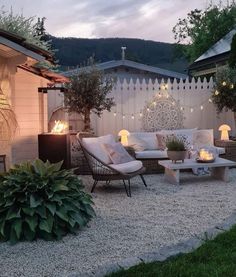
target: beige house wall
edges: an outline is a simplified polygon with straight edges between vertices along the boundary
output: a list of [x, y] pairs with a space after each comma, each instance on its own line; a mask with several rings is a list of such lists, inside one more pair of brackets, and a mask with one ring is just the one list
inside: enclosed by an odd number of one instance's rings
[[47, 100], [47, 95], [42, 93], [38, 93], [38, 87], [46, 86], [47, 80], [38, 76], [21, 69], [17, 67], [17, 71], [11, 81], [11, 100], [14, 112], [15, 112], [18, 124], [18, 129], [15, 136], [14, 140], [12, 144], [12, 148], [10, 160], [11, 163], [18, 163], [23, 161], [30, 160], [34, 159], [38, 157], [38, 134], [40, 133], [47, 132], [48, 121]]

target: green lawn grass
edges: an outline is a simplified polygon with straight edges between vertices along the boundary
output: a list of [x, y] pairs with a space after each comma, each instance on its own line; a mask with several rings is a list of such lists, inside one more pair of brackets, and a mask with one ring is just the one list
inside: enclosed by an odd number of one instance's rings
[[219, 235], [213, 240], [209, 240], [200, 247], [191, 253], [187, 254], [183, 254], [170, 258], [163, 262], [143, 263], [137, 266], [135, 266], [127, 270], [123, 270], [108, 276], [111, 277], [147, 277], [145, 276], [166, 277], [232, 277], [236, 276], [236, 224], [232, 229]]

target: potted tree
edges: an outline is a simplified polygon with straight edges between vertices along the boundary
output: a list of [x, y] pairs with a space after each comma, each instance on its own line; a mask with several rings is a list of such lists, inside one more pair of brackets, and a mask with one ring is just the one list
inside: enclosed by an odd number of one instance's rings
[[186, 156], [187, 151], [184, 142], [180, 139], [179, 139], [173, 136], [166, 141], [167, 153], [169, 159], [176, 163], [178, 161], [182, 161], [183, 163]]
[[67, 90], [64, 95], [65, 106], [68, 112], [75, 112], [80, 114], [83, 116], [84, 124], [83, 132], [90, 132], [92, 131], [90, 119], [90, 116], [92, 112], [100, 116], [104, 110], [110, 111], [112, 106], [115, 105], [113, 97], [108, 97], [108, 95], [111, 91], [113, 86], [113, 79], [108, 76], [105, 77], [102, 71], [97, 68], [92, 58], [89, 61], [88, 66], [80, 69], [78, 74], [70, 77], [70, 82], [67, 86]]

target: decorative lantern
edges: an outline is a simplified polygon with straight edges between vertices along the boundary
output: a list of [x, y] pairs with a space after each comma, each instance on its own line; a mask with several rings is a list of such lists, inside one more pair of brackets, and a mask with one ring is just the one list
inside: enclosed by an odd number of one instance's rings
[[209, 163], [214, 162], [215, 158], [215, 154], [209, 150], [204, 149], [200, 149], [199, 154], [198, 152], [197, 162], [204, 163]]
[[120, 135], [121, 139], [121, 143], [123, 146], [127, 146], [128, 144], [128, 139], [129, 131], [128, 131], [124, 129], [122, 129], [118, 134], [119, 137]]
[[224, 124], [220, 126], [218, 130], [221, 131], [221, 140], [229, 140], [229, 137], [228, 132], [232, 130], [231, 129], [229, 125]]

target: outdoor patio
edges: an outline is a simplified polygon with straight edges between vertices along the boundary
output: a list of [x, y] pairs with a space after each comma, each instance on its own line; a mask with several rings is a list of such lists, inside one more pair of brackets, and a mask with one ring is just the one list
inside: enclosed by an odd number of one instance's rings
[[[101, 265], [113, 263], [129, 257], [136, 257], [147, 252], [157, 251], [160, 247], [180, 242], [195, 236], [220, 223], [234, 212], [236, 208], [236, 169], [230, 169], [230, 182], [217, 181], [207, 176], [198, 177], [189, 172], [184, 172], [181, 186], [169, 184], [163, 180], [163, 174], [145, 176], [148, 188], [144, 187], [139, 177], [132, 179], [132, 198], [127, 197], [122, 182], [115, 182], [108, 186], [99, 183], [93, 195], [97, 215], [83, 231], [79, 232], [77, 236], [71, 235], [65, 236], [62, 241], [49, 242], [40, 240], [32, 242], [21, 242], [13, 246], [8, 243], [1, 244], [0, 253], [0, 260], [1, 276], [51, 276], [69, 276], [73, 273], [84, 273], [89, 272]], [[92, 180], [91, 176], [81, 176], [87, 191], [91, 188]]]

